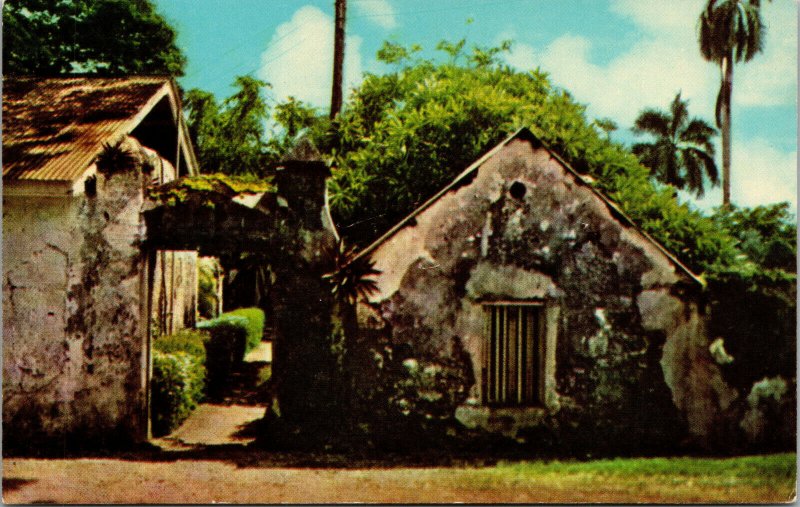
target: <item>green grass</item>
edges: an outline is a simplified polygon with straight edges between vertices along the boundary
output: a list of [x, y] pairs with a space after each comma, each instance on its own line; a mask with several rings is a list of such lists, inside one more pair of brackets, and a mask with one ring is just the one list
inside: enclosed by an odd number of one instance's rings
[[643, 478], [647, 480], [673, 479], [681, 482], [691, 479], [700, 484], [713, 485], [729, 485], [733, 484], [758, 487], [780, 483], [787, 484], [795, 482], [796, 473], [796, 454], [792, 453], [738, 457], [732, 458], [693, 458], [687, 457], [665, 458], [620, 458], [585, 462], [567, 461], [508, 463], [501, 462], [495, 469], [494, 474], [513, 482], [535, 475], [580, 475], [600, 480], [615, 479], [634, 479]]

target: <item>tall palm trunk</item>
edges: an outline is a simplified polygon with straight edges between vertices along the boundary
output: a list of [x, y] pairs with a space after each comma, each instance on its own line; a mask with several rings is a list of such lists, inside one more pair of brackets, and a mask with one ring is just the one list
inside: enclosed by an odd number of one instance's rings
[[733, 57], [732, 53], [727, 57], [723, 58], [721, 62], [722, 86], [720, 93], [719, 118], [722, 142], [722, 157], [723, 169], [722, 174], [723, 196], [723, 206], [727, 208], [730, 204], [731, 182], [731, 104], [733, 80]]

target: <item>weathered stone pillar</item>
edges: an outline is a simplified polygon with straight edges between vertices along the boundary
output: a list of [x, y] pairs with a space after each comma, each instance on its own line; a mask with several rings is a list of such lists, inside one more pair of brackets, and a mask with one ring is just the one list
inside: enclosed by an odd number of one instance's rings
[[309, 430], [309, 435], [321, 431], [333, 422], [334, 406], [335, 362], [330, 343], [332, 299], [330, 287], [321, 277], [333, 267], [327, 253], [335, 244], [337, 237], [328, 213], [325, 184], [330, 172], [325, 163], [315, 160], [289, 160], [274, 169], [274, 180], [278, 189], [277, 203], [279, 210], [276, 226], [283, 243], [275, 246], [281, 251], [272, 253], [274, 278], [271, 297], [275, 318], [276, 338], [274, 352], [273, 374], [275, 378], [280, 415], [286, 423]]

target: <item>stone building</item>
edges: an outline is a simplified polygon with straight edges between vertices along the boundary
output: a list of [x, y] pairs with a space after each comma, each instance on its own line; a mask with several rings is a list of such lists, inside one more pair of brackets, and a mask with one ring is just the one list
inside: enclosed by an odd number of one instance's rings
[[518, 438], [576, 427], [591, 429], [586, 438], [603, 439], [603, 427], [642, 450], [646, 441], [677, 428], [702, 444], [712, 438], [718, 422], [735, 395], [724, 383], [708, 349], [701, 281], [666, 249], [633, 224], [615, 205], [525, 128], [496, 146], [415, 211], [359, 254], [375, 262], [378, 291], [358, 305], [359, 328], [423, 358], [449, 358], [466, 353], [470, 380], [455, 416], [468, 427], [484, 428]]
[[196, 309], [196, 251], [142, 253], [145, 226], [142, 214], [146, 189], [198, 171], [182, 115], [177, 89], [171, 79], [158, 77], [96, 78], [21, 78], [3, 78], [3, 436], [7, 448], [30, 438], [87, 438], [98, 444], [113, 439], [146, 439], [150, 331], [169, 332], [194, 322]]

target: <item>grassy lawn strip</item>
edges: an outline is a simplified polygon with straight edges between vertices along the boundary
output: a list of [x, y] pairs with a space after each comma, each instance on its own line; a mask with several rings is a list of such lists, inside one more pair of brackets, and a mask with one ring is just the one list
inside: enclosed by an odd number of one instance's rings
[[793, 452], [783, 454], [748, 456], [729, 458], [693, 458], [689, 457], [645, 458], [621, 458], [583, 462], [567, 461], [507, 463], [501, 462], [496, 469], [499, 474], [512, 478], [530, 475], [553, 474], [569, 475], [576, 474], [595, 476], [600, 478], [615, 477], [621, 478], [630, 477], [672, 476], [712, 480], [727, 479], [737, 479], [743, 484], [758, 486], [780, 482], [794, 482], [796, 471], [796, 456]]
[[634, 488], [642, 493], [643, 499], [658, 500], [672, 498], [677, 501], [718, 499], [735, 500], [737, 491], [746, 495], [740, 501], [787, 501], [794, 497], [796, 480], [796, 455], [792, 453], [728, 458], [621, 458], [583, 462], [574, 461], [528, 462], [502, 462], [493, 468], [479, 469], [465, 477], [474, 487], [496, 488], [502, 486], [528, 488], [546, 484], [548, 488], [577, 491], [594, 489], [598, 495]]

